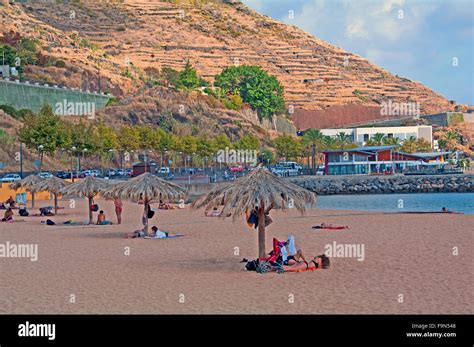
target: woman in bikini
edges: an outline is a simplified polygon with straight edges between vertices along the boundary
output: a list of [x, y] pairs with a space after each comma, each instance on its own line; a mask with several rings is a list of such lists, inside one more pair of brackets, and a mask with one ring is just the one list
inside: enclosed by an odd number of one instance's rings
[[114, 199], [115, 211], [117, 218], [117, 223], [120, 224], [121, 224], [121, 216], [123, 209], [123, 204], [121, 200], [122, 199], [116, 198]]

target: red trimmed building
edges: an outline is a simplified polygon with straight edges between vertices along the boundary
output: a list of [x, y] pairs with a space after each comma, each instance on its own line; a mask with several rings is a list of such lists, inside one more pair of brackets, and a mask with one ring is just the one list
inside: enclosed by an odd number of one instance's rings
[[327, 151], [323, 152], [325, 156], [325, 175], [344, 175], [367, 174], [385, 174], [400, 173], [411, 167], [417, 167], [425, 165], [431, 165], [440, 167], [447, 163], [446, 158], [449, 152], [415, 153], [411, 154], [395, 151], [398, 146], [393, 145], [391, 146], [378, 146], [360, 147], [352, 149]]

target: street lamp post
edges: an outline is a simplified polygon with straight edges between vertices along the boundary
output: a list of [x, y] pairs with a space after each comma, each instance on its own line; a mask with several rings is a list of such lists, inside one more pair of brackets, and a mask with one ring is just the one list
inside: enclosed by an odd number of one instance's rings
[[113, 166], [113, 154], [114, 150], [113, 149], [109, 149], [108, 152], [110, 155], [110, 162], [111, 162], [109, 167], [108, 174], [109, 180], [110, 178], [110, 173]]
[[24, 143], [20, 142], [20, 159], [19, 157], [20, 161], [20, 176], [23, 180], [23, 144]]
[[73, 164], [74, 152], [76, 151], [76, 147], [72, 145], [70, 153], [71, 161], [71, 181], [74, 182]]
[[39, 168], [39, 173], [43, 172], [42, 171], [43, 154], [44, 147], [43, 145], [39, 145], [38, 147], [39, 155], [39, 161], [40, 159]]

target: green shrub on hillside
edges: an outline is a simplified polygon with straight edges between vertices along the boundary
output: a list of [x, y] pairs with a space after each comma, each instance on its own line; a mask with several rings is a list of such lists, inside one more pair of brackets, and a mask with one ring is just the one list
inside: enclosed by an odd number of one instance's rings
[[250, 105], [258, 114], [260, 118], [270, 118], [276, 113], [283, 113], [285, 105], [283, 93], [283, 87], [279, 82], [275, 76], [272, 76], [258, 66], [241, 65], [243, 66], [234, 66], [225, 68], [220, 74], [216, 75], [214, 85], [218, 88], [222, 89], [226, 95], [238, 93], [244, 102]]

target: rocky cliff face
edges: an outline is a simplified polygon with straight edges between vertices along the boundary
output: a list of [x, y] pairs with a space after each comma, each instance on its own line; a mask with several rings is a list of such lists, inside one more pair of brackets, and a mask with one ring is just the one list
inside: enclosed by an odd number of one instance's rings
[[[34, 78], [49, 78], [71, 86], [94, 90], [98, 87], [98, 73], [100, 69], [102, 89], [110, 90], [116, 95], [125, 95], [136, 92], [142, 85], [140, 77], [147, 68], [161, 68], [167, 66], [181, 70], [187, 59], [195, 66], [201, 76], [212, 82], [214, 76], [227, 66], [235, 64], [253, 64], [261, 66], [270, 73], [276, 75], [285, 88], [285, 95], [289, 111], [303, 109], [310, 118], [312, 110], [322, 110], [335, 105], [377, 106], [386, 99], [396, 102], [420, 102], [421, 113], [429, 113], [453, 108], [446, 99], [419, 83], [393, 75], [357, 55], [352, 54], [319, 39], [295, 27], [284, 24], [255, 12], [241, 3], [233, 1], [177, 1], [169, 2], [153, 0], [93, 1], [78, 0], [60, 4], [49, 1], [37, 1], [0, 7], [1, 20], [0, 33], [12, 30], [18, 31], [24, 36], [37, 38], [49, 54], [66, 62], [67, 69], [31, 67], [27, 73]], [[126, 67], [130, 67], [132, 77], [122, 75]]]

